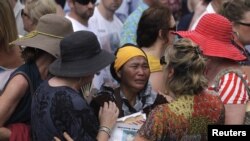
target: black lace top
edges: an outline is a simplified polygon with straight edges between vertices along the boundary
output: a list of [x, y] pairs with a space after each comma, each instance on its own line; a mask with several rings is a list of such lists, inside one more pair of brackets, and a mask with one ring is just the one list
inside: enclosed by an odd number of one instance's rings
[[92, 110], [79, 92], [74, 90], [69, 87], [61, 86], [63, 87], [52, 87], [48, 85], [48, 81], [44, 81], [37, 90], [32, 100], [32, 114], [31, 118], [32, 136], [33, 141], [49, 141], [53, 140], [53, 137], [56, 136], [63, 140], [64, 140], [62, 135], [65, 130], [75, 141], [91, 141], [95, 140], [98, 132], [98, 121], [94, 114]]

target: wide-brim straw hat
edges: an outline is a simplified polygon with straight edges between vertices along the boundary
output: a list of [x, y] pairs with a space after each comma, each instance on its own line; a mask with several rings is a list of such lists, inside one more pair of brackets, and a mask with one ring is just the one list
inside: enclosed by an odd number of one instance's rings
[[71, 34], [69, 33], [73, 33], [73, 29], [72, 24], [67, 18], [54, 14], [47, 14], [43, 16], [39, 19], [39, 20], [35, 30], [20, 38], [10, 43], [22, 46], [37, 48], [45, 51], [57, 58], [60, 56], [60, 45], [59, 47], [60, 42], [65, 36]]
[[204, 55], [209, 56], [216, 57], [225, 58], [237, 61], [241, 61], [246, 59], [246, 58], [236, 46], [232, 43], [233, 37], [232, 25], [230, 21], [226, 18], [218, 14], [205, 14], [200, 20], [195, 30], [191, 31], [181, 31], [175, 32], [173, 33], [177, 34], [182, 37], [191, 39], [192, 40], [199, 45]]
[[97, 38], [95, 34], [89, 31], [79, 31], [71, 34], [63, 39], [60, 44], [61, 56], [61, 58], [59, 58], [50, 65], [49, 69], [50, 73], [56, 76], [67, 77], [81, 77], [85, 76], [92, 75], [104, 68], [113, 62], [115, 57], [113, 54], [109, 53], [106, 51], [101, 49], [100, 45]]

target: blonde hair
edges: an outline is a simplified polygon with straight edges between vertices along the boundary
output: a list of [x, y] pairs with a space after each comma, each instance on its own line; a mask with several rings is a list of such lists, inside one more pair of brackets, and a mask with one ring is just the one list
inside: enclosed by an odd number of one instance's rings
[[10, 4], [8, 0], [0, 0], [0, 20], [1, 18], [0, 27], [0, 50], [2, 50], [6, 52], [8, 52], [10, 51], [10, 47], [9, 42], [11, 42], [17, 39], [18, 35], [16, 24], [16, 19], [15, 21], [14, 13]]
[[44, 15], [54, 13], [56, 13], [56, 4], [54, 0], [28, 0], [26, 3], [25, 7], [27, 10], [28, 14], [30, 18], [33, 22], [35, 24], [37, 24], [39, 19]]
[[[166, 79], [165, 81], [165, 85], [166, 91], [170, 91], [171, 92], [176, 96], [184, 94], [193, 95], [195, 95], [201, 93], [207, 85], [207, 80], [204, 75], [205, 65], [205, 59], [201, 54], [201, 52], [198, 46], [194, 45], [192, 41], [188, 39], [183, 38], [175, 42], [173, 46], [168, 48], [165, 53], [165, 59], [166, 65], [164, 68], [164, 74]], [[167, 77], [170, 73], [171, 71], [169, 70], [173, 70], [173, 74], [171, 76]]]

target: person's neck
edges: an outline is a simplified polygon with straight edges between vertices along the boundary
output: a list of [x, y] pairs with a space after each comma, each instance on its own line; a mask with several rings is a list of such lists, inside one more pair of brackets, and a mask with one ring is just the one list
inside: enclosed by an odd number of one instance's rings
[[55, 87], [66, 86], [71, 88], [77, 91], [80, 89], [80, 84], [78, 79], [74, 78], [68, 78], [55, 76], [49, 80], [49, 85], [53, 87]]
[[53, 57], [49, 57], [45, 55], [46, 56], [42, 56], [40, 57], [36, 60], [36, 64], [40, 73], [41, 79], [43, 80], [47, 79], [48, 75], [48, 71], [49, 65], [55, 60], [51, 58]]
[[240, 69], [239, 65], [238, 63], [234, 61], [224, 60], [220, 60], [216, 59], [218, 60], [209, 61], [207, 64], [206, 69], [207, 67], [206, 74], [206, 78], [207, 76], [209, 87], [212, 83], [213, 85], [213, 82], [217, 74], [221, 71], [227, 68], [235, 68]]
[[159, 59], [163, 56], [165, 52], [166, 46], [163, 46], [165, 45], [161, 42], [158, 41], [156, 42], [151, 46], [149, 47], [142, 47], [143, 51], [145, 51], [146, 54], [154, 55], [153, 56], [158, 58]]
[[71, 11], [68, 15], [70, 17], [81, 23], [83, 25], [87, 27], [88, 27], [88, 20], [90, 19], [84, 19], [77, 15], [75, 12]]
[[106, 9], [103, 5], [103, 4], [100, 3], [97, 7], [100, 13], [105, 19], [109, 21], [113, 21], [113, 18], [115, 11], [111, 11]]
[[123, 93], [127, 100], [128, 100], [130, 105], [133, 106], [134, 106], [136, 102], [136, 98], [138, 94], [138, 92], [134, 91], [132, 88], [122, 85], [121, 84], [120, 89]]
[[218, 13], [220, 9], [220, 3], [218, 1], [214, 0], [212, 0], [211, 3], [212, 6], [216, 13]]

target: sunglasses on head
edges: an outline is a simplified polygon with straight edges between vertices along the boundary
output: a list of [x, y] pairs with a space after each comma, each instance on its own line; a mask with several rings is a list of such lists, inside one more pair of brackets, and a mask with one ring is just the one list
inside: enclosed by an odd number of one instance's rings
[[235, 22], [241, 25], [242, 25], [250, 27], [250, 23], [246, 23], [242, 22], [238, 21], [240, 22]]
[[90, 1], [93, 5], [94, 4], [96, 3], [96, 0], [74, 0], [77, 2], [83, 5], [85, 5], [89, 4]]
[[176, 31], [177, 28], [175, 24], [174, 26], [169, 28], [169, 31]]

